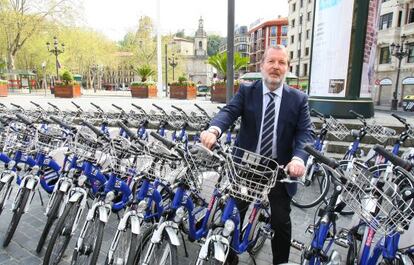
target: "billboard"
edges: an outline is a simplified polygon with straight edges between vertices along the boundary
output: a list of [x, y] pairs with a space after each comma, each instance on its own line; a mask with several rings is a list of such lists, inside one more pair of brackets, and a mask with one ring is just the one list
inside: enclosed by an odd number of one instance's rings
[[351, 33], [353, 18], [354, 1], [348, 0], [316, 0], [315, 7], [314, 33], [312, 51], [312, 64], [310, 80], [310, 96], [337, 97], [345, 97], [346, 93], [350, 47]]

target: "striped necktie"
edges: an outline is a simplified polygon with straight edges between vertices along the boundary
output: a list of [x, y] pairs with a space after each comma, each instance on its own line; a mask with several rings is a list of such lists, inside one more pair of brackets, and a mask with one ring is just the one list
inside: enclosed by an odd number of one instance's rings
[[265, 111], [265, 115], [263, 121], [261, 140], [260, 150], [260, 154], [267, 157], [271, 157], [272, 155], [273, 139], [274, 134], [275, 112], [275, 100], [276, 94], [270, 92], [265, 95], [268, 95], [270, 99], [268, 103]]

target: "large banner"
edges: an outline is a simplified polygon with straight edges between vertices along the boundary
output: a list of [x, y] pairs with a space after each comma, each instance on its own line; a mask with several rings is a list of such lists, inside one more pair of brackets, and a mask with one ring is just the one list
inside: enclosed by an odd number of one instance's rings
[[370, 0], [368, 17], [367, 24], [367, 28], [365, 42], [363, 65], [361, 80], [360, 98], [371, 98], [371, 94], [375, 84], [375, 68], [374, 70], [376, 53], [377, 42], [378, 28], [380, 13], [380, 9], [381, 5], [378, 0]]
[[312, 52], [312, 63], [310, 82], [310, 96], [341, 97], [345, 97], [345, 89], [347, 84], [347, 80], [351, 33], [354, 0], [316, 0], [313, 43]]

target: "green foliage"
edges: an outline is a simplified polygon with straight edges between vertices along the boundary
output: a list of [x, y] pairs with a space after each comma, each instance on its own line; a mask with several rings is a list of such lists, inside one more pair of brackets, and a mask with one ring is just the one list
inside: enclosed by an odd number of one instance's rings
[[136, 69], [136, 73], [141, 77], [141, 81], [144, 82], [146, 82], [148, 78], [154, 74], [156, 72], [148, 65], [146, 64]]
[[67, 70], [65, 70], [62, 75], [62, 80], [65, 85], [72, 85], [74, 83], [74, 79], [72, 73]]
[[223, 38], [217, 35], [209, 35], [207, 38], [207, 52], [208, 56], [212, 56], [217, 54], [219, 52], [219, 48], [221, 43], [223, 40]]
[[0, 79], [0, 85], [6, 85], [9, 83], [7, 82], [9, 81], [5, 80]]
[[[211, 65], [223, 76], [224, 80], [226, 80], [227, 76], [226, 77], [227, 65], [227, 53], [221, 53], [209, 57], [207, 62]], [[243, 68], [248, 66], [249, 62], [249, 58], [247, 57], [242, 57], [240, 53], [236, 52], [234, 55], [234, 72], [238, 71]]]
[[188, 79], [184, 76], [180, 76], [178, 79], [178, 81], [172, 82], [171, 85], [178, 86], [194, 86], [195, 84], [193, 82], [189, 81], [186, 80]]
[[157, 84], [153, 81], [140, 82], [134, 81], [135, 82], [131, 82], [130, 86], [149, 87], [147, 86], [151, 86]]

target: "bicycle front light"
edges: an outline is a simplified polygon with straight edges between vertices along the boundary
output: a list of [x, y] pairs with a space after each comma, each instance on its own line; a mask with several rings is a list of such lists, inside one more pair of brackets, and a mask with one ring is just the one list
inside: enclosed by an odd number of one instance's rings
[[142, 200], [138, 203], [137, 208], [137, 212], [140, 213], [146, 210], [146, 209], [148, 205], [147, 201], [146, 200]]
[[83, 174], [78, 178], [78, 185], [82, 187], [87, 179], [87, 176]]
[[234, 231], [235, 227], [235, 223], [230, 219], [226, 220], [224, 224], [223, 235], [225, 237], [227, 237]]
[[105, 198], [105, 202], [108, 203], [112, 202], [115, 198], [115, 193], [112, 191], [111, 191], [107, 193]]
[[10, 170], [12, 170], [16, 164], [17, 163], [13, 160], [9, 161], [9, 162], [7, 166], [7, 169]]

